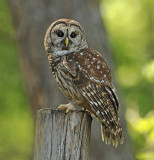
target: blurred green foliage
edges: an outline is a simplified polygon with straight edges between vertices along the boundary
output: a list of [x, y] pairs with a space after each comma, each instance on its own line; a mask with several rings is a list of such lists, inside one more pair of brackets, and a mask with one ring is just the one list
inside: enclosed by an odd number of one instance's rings
[[14, 41], [13, 37], [14, 33], [12, 24], [11, 17], [8, 7], [5, 0], [1, 0], [0, 3], [0, 160], [25, 160], [32, 159], [33, 145], [33, 122], [30, 113], [25, 92], [24, 91], [23, 81], [21, 75], [18, 62], [17, 48]]
[[100, 9], [105, 23], [109, 38], [112, 50], [114, 54], [114, 58], [116, 65], [116, 73], [115, 71], [116, 80], [120, 87], [121, 93], [123, 97], [126, 101], [126, 118], [128, 122], [128, 126], [130, 135], [132, 139], [134, 148], [136, 151], [136, 159], [153, 160], [154, 158], [154, 22], [154, 1], [152, 0], [102, 0], [101, 2]]
[[[109, 37], [111, 48], [114, 54], [114, 58], [116, 65], [115, 75], [124, 99], [126, 100], [126, 117], [128, 122], [128, 126], [134, 149], [135, 149], [137, 159], [141, 160], [150, 160], [154, 159], [154, 83], [154, 28], [153, 24], [154, 18], [153, 0], [100, 0], [100, 8], [105, 24]], [[33, 124], [28, 105], [22, 78], [18, 62], [17, 48], [14, 41], [14, 32], [12, 24], [11, 17], [8, 7], [5, 0], [1, 0], [0, 3], [0, 71], [1, 75], [0, 82], [0, 153], [0, 159], [5, 160], [23, 160], [32, 159], [34, 138], [33, 135], [34, 131]]]

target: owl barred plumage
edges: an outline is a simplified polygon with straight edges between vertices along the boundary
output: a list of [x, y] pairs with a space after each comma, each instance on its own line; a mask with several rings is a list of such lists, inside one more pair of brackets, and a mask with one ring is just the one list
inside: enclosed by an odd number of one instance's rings
[[101, 125], [102, 137], [103, 141], [105, 140], [106, 144], [112, 143], [116, 148], [120, 140], [121, 145], [124, 140], [123, 134], [118, 115], [119, 105], [118, 99], [115, 93], [115, 89], [111, 82], [111, 76], [110, 71], [102, 55], [98, 52], [90, 48], [88, 45], [85, 34], [80, 24], [74, 20], [64, 19], [60, 19], [51, 24], [46, 33], [44, 41], [45, 50], [46, 50], [51, 68], [52, 72], [57, 83], [62, 92], [68, 99], [70, 103], [66, 105], [61, 105], [58, 109], [67, 109], [67, 113], [70, 110], [74, 110], [73, 106], [78, 105], [86, 110], [99, 121]]

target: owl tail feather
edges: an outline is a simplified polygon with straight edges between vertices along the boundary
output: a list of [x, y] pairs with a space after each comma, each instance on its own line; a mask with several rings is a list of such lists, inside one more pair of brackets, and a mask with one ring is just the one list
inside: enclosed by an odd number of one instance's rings
[[122, 129], [121, 127], [120, 127], [118, 132], [116, 134], [112, 133], [110, 129], [103, 124], [101, 126], [102, 140], [102, 141], [106, 141], [104, 142], [109, 145], [111, 142], [113, 146], [117, 147], [119, 142], [119, 138], [120, 139], [120, 143], [123, 144], [124, 140]]

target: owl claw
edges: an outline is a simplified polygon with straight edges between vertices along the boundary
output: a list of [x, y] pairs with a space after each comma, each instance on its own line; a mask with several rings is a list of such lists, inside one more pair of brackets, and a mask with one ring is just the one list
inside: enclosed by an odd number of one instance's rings
[[73, 111], [77, 109], [75, 108], [74, 107], [71, 103], [67, 104], [61, 104], [58, 108], [58, 110], [66, 110], [65, 113], [70, 113], [68, 112]]
[[71, 111], [75, 111], [77, 109], [75, 108], [70, 108], [72, 109], [68, 108], [67, 108], [65, 113], [69, 113]]

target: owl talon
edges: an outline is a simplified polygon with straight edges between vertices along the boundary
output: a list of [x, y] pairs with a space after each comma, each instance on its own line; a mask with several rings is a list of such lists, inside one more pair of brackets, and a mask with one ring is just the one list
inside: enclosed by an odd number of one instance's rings
[[70, 108], [72, 109], [68, 108], [67, 108], [65, 113], [69, 113], [71, 111], [75, 111], [77, 109], [75, 108]]
[[58, 108], [59, 112], [61, 110], [66, 110], [65, 113], [70, 113], [68, 112], [73, 111], [77, 109], [75, 108], [74, 107], [71, 103], [68, 104], [61, 104]]
[[64, 106], [67, 104], [61, 104], [58, 108], [59, 112], [61, 110], [66, 110], [67, 108], [67, 106]]

